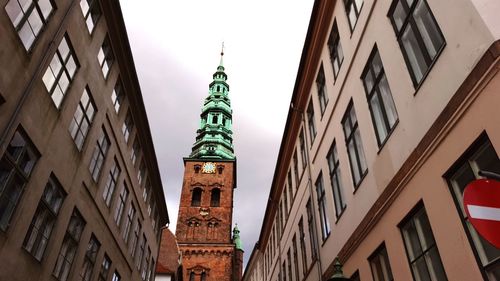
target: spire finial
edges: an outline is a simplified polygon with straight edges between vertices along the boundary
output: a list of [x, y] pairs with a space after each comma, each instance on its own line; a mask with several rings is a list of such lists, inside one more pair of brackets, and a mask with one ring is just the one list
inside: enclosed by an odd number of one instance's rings
[[223, 66], [223, 62], [224, 48], [224, 42], [222, 42], [221, 55], [219, 67], [222, 67]]

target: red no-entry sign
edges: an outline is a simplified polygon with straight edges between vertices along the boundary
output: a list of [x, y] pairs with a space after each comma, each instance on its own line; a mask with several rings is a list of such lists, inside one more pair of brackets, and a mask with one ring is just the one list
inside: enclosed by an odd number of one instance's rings
[[500, 249], [500, 182], [495, 180], [487, 179], [479, 179], [468, 184], [465, 189], [463, 200], [464, 208], [469, 219], [473, 226], [480, 235], [496, 247]]

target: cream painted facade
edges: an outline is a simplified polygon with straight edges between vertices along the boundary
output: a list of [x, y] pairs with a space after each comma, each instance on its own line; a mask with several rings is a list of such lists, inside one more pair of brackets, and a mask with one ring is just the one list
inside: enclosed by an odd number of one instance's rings
[[[460, 206], [459, 187], [465, 177], [465, 165], [478, 177], [477, 170], [486, 168], [500, 172], [500, 162], [496, 153], [500, 152], [500, 137], [498, 105], [500, 101], [499, 55], [500, 51], [500, 1], [459, 1], [415, 0], [408, 13], [422, 37], [424, 28], [437, 27], [442, 40], [420, 79], [416, 79], [407, 54], [409, 49], [391, 21], [394, 5], [404, 5], [398, 1], [358, 0], [354, 1], [315, 1], [299, 69], [261, 233], [246, 269], [243, 279], [248, 281], [265, 280], [327, 280], [333, 272], [333, 260], [338, 256], [344, 265], [344, 275], [359, 280], [500, 280], [500, 251], [486, 247], [484, 251], [477, 236], [469, 230]], [[389, 127], [387, 136], [378, 141], [374, 107], [364, 85], [365, 68], [377, 52], [387, 81], [397, 117]], [[360, 142], [357, 148], [364, 151], [366, 168], [356, 183], [347, 143], [350, 139], [343, 126], [345, 116], [351, 105], [354, 109]], [[338, 73], [334, 73], [329, 41], [335, 22], [344, 55]], [[344, 210], [334, 193], [328, 157], [334, 143], [338, 156], [338, 174]], [[322, 68], [324, 72], [325, 107], [323, 111], [318, 80]], [[359, 14], [351, 30], [346, 10], [353, 5]], [[405, 243], [412, 232], [416, 237], [415, 244]], [[310, 135], [312, 119], [317, 133], [313, 139]], [[431, 34], [426, 42], [439, 42]], [[426, 10], [429, 17], [419, 17]], [[423, 252], [422, 256], [416, 250], [419, 246]], [[403, 23], [401, 30], [409, 27]], [[314, 112], [311, 119], [310, 105]]]

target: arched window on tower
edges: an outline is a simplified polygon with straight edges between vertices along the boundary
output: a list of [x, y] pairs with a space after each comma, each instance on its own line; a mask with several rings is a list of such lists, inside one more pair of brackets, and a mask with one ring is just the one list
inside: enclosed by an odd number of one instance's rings
[[216, 115], [214, 115], [212, 119], [213, 123], [213, 124], [217, 124], [218, 122], [218, 116]]
[[218, 84], [217, 88], [217, 92], [220, 92], [220, 86]]
[[218, 188], [213, 188], [211, 192], [211, 197], [210, 206], [213, 207], [219, 207], [220, 205], [220, 189]]
[[195, 273], [194, 272], [190, 272], [190, 274], [189, 281], [195, 281]]
[[193, 189], [192, 194], [192, 199], [191, 206], [195, 207], [199, 207], [201, 205], [201, 201], [202, 189], [198, 187], [197, 187]]
[[200, 280], [202, 281], [206, 281], [206, 272], [202, 272], [201, 275]]

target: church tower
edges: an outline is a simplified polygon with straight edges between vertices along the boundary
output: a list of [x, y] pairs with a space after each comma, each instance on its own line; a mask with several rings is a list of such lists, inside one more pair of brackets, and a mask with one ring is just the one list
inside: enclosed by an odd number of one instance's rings
[[192, 151], [189, 157], [184, 158], [185, 169], [176, 232], [176, 236], [182, 256], [183, 277], [185, 281], [241, 281], [242, 253], [239, 231], [235, 226], [233, 238], [231, 234], [233, 207], [233, 192], [236, 187], [236, 159], [234, 155], [232, 140], [232, 111], [229, 96], [229, 86], [226, 81], [227, 77], [224, 71], [222, 50], [220, 63], [209, 86], [209, 93], [203, 104], [200, 119], [200, 124]]

